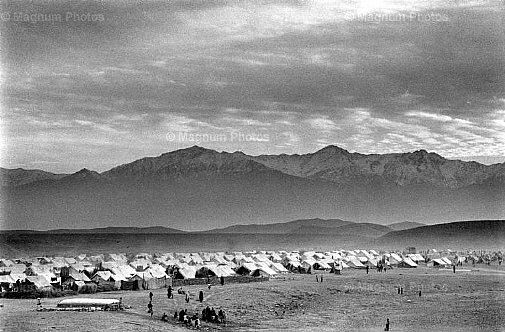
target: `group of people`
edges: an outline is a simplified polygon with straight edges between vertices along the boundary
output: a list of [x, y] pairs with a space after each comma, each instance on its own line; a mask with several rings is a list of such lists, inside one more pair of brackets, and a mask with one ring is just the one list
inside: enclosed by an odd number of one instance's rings
[[[192, 314], [194, 315], [189, 315], [186, 309], [182, 310], [182, 308], [179, 312], [179, 314], [176, 310], [174, 314], [174, 319], [175, 319], [189, 327], [194, 327], [198, 329], [200, 328], [200, 320], [197, 313]], [[163, 321], [163, 316], [162, 319]]]
[[[187, 313], [187, 309], [174, 312], [174, 319], [175, 319], [189, 327], [199, 329], [201, 325], [200, 317], [197, 313], [191, 315]], [[224, 312], [221, 308], [218, 312], [213, 308], [207, 307], [202, 310], [202, 320], [207, 322], [218, 323], [223, 323], [227, 320]], [[185, 302], [188, 303], [190, 299], [190, 292], [181, 287], [177, 289], [177, 293], [185, 296]], [[154, 313], [152, 299], [153, 301], [153, 294], [151, 291], [149, 294], [148, 312], [152, 318]], [[171, 285], [167, 287], [167, 295], [168, 299], [174, 299], [174, 290]], [[204, 293], [201, 289], [198, 294], [198, 300], [201, 304], [204, 299]], [[161, 321], [168, 322], [168, 316], [165, 311], [161, 317]], [[221, 284], [225, 284], [223, 279]]]
[[386, 273], [388, 268], [387, 265], [380, 263], [378, 263], [377, 266], [377, 272], [381, 273], [382, 272]]
[[224, 323], [226, 320], [225, 312], [221, 309], [216, 313], [215, 309], [208, 306], [202, 310], [202, 320], [204, 321], [216, 323]]

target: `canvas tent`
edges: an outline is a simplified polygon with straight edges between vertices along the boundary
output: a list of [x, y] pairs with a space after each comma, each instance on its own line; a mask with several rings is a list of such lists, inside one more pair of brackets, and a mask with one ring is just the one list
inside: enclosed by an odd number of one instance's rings
[[414, 268], [418, 266], [412, 259], [407, 257], [408, 258], [404, 258], [403, 261], [398, 264], [398, 267], [407, 268]]

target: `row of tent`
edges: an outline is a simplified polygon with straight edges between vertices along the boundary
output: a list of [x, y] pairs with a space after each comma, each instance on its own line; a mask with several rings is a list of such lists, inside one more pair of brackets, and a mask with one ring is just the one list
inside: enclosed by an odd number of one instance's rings
[[[273, 277], [286, 272], [309, 273], [315, 270], [325, 270], [330, 271], [335, 269], [375, 267], [381, 265], [411, 268], [416, 268], [418, 264], [426, 262], [426, 258], [419, 254], [401, 254], [393, 252], [378, 252], [374, 250], [339, 250], [328, 252], [304, 251], [270, 251], [230, 252], [172, 253], [158, 254], [140, 253], [136, 255], [114, 254], [88, 256], [83, 254], [76, 257], [39, 257], [12, 260], [0, 258], [0, 284], [3, 290], [20, 281], [33, 283], [37, 288], [54, 287], [76, 287], [80, 288], [92, 283], [108, 289], [151, 289], [165, 287], [172, 283], [172, 279], [187, 279], [211, 277], [229, 277], [237, 275], [264, 276]], [[429, 260], [428, 266], [447, 266], [455, 263], [454, 258], [441, 257]], [[456, 263], [465, 257], [456, 257]]]

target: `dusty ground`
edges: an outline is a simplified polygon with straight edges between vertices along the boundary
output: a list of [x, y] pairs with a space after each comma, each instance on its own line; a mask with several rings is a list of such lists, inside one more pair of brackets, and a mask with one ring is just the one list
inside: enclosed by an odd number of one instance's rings
[[[123, 312], [36, 312], [35, 300], [14, 300], [0, 299], [0, 320], [4, 331], [96, 331], [100, 330], [115, 331], [188, 331], [177, 324], [172, 317], [175, 310], [187, 308], [189, 313], [200, 312], [207, 305], [225, 310], [228, 320], [226, 325], [211, 325], [204, 323], [202, 330], [243, 331], [383, 331], [386, 318], [390, 318], [392, 331], [505, 331], [505, 273], [501, 269], [495, 270], [478, 266], [479, 271], [465, 272], [439, 271], [427, 268], [407, 269], [396, 269], [380, 274], [372, 270], [368, 276], [364, 270], [347, 270], [340, 276], [323, 273], [324, 283], [316, 282], [314, 275], [299, 275], [289, 274], [282, 278], [261, 283], [239, 284], [228, 284], [223, 287], [215, 286], [209, 291], [206, 287], [196, 286], [187, 287], [194, 295], [187, 306], [182, 295], [175, 294], [174, 299], [167, 300], [166, 289], [154, 290], [153, 304], [155, 313], [152, 319], [147, 315], [148, 291], [99, 293], [90, 296], [100, 298], [118, 298], [122, 296], [126, 304], [133, 307]], [[54, 307], [60, 299], [43, 299], [43, 306]], [[206, 297], [202, 305], [196, 301], [196, 293], [202, 289]], [[164, 311], [170, 316], [170, 323], [164, 323], [159, 319]], [[398, 295], [395, 287], [404, 286], [404, 295]]]

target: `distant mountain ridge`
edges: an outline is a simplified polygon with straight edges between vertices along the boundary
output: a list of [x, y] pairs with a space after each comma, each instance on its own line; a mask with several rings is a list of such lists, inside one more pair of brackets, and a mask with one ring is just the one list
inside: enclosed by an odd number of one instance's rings
[[474, 162], [466, 162], [458, 160], [448, 160], [435, 153], [429, 153], [425, 150], [419, 150], [411, 153], [377, 154], [366, 155], [358, 153], [351, 153], [344, 149], [330, 145], [312, 154], [298, 155], [263, 155], [251, 158], [267, 166], [291, 175], [310, 178], [319, 178], [341, 183], [349, 183], [355, 181], [369, 181], [378, 180], [393, 183], [399, 186], [426, 183], [442, 187], [458, 188], [474, 184], [479, 184], [488, 181], [499, 181], [503, 183], [505, 178], [505, 164], [497, 164], [488, 166]]
[[162, 179], [195, 175], [235, 174], [257, 172], [278, 171], [288, 175], [304, 178], [312, 178], [341, 183], [380, 181], [397, 185], [429, 184], [441, 187], [458, 188], [471, 185], [492, 182], [505, 183], [505, 163], [487, 166], [480, 163], [446, 159], [435, 153], [428, 153], [425, 149], [407, 153], [379, 154], [369, 154], [351, 153], [337, 146], [330, 145], [313, 153], [301, 155], [270, 155], [250, 156], [240, 152], [220, 152], [196, 146], [163, 154], [157, 157], [148, 157], [115, 167], [102, 173], [91, 171], [85, 168], [73, 174], [55, 174], [39, 170], [8, 169], [0, 168], [1, 182], [3, 186], [18, 186], [44, 180], [55, 180], [63, 178], [90, 178], [106, 180], [123, 179], [131, 180], [152, 177]]
[[[453, 161], [423, 150], [410, 153], [371, 155], [352, 153], [335, 146], [329, 146], [313, 153], [301, 155], [277, 155], [249, 156], [241, 152], [227, 153], [194, 146], [153, 157], [144, 158], [98, 173], [85, 168], [73, 174], [55, 174], [38, 170], [34, 171], [0, 169], [2, 192], [0, 199], [2, 207], [2, 226], [9, 229], [72, 228], [98, 228], [105, 223], [110, 226], [160, 225], [185, 229], [205, 229], [220, 228], [236, 224], [262, 224], [266, 221], [273, 224], [289, 220], [304, 219], [316, 215], [326, 219], [334, 216], [366, 223], [388, 224], [401, 220], [428, 223], [456, 220], [489, 219], [505, 219], [505, 163], [488, 166], [473, 162]], [[225, 231], [238, 231], [234, 228]]]
[[476, 248], [486, 248], [501, 249], [505, 248], [505, 220], [477, 220], [475, 221], [465, 221], [423, 226], [411, 229], [390, 232], [376, 239], [374, 243], [383, 246], [392, 246], [401, 247], [412, 246], [424, 248], [428, 248], [451, 249], [451, 247], [475, 249]]
[[188, 233], [177, 229], [160, 226], [153, 226], [151, 227], [108, 227], [85, 229], [53, 229], [45, 231], [25, 230], [12, 230], [0, 231], [0, 233], [16, 234], [17, 233], [39, 233], [62, 234], [177, 234]]
[[235, 225], [224, 228], [213, 229], [205, 232], [214, 233], [225, 233], [248, 234], [285, 234], [296, 231], [302, 227], [315, 230], [319, 228], [330, 229], [338, 228], [346, 225], [353, 224], [353, 222], [336, 219], [323, 219], [315, 218], [313, 219], [303, 219], [280, 223], [264, 224]]
[[424, 226], [428, 226], [427, 225], [422, 223], [405, 221], [406, 222], [393, 223], [386, 226], [389, 227], [389, 228], [396, 231], [410, 229]]

